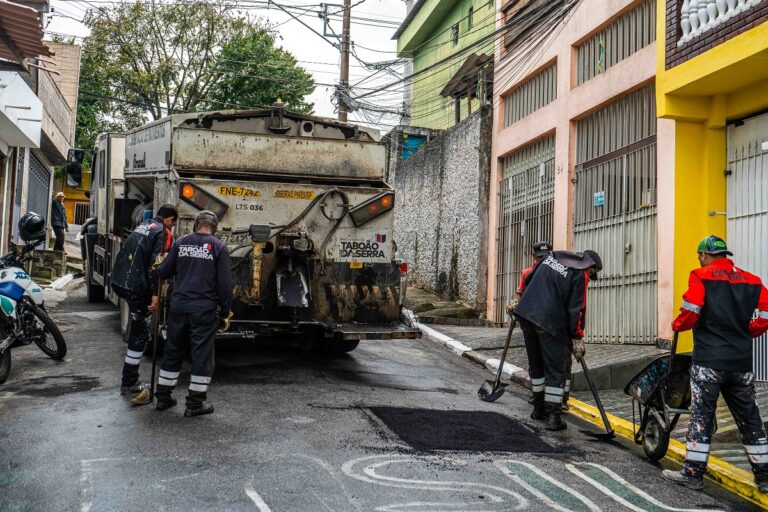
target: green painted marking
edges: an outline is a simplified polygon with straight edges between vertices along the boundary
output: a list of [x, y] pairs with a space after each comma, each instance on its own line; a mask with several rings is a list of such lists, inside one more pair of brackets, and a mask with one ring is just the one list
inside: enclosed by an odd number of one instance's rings
[[558, 481], [530, 463], [512, 460], [496, 461], [495, 464], [504, 474], [523, 488], [535, 496], [543, 503], [552, 509], [561, 512], [600, 512], [600, 507], [574, 489]]

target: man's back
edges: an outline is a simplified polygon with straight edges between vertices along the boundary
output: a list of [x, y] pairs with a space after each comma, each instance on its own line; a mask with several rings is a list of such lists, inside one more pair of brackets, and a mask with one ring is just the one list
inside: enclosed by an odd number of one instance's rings
[[683, 330], [693, 327], [694, 344], [693, 363], [717, 370], [738, 371], [750, 371], [752, 367], [752, 348], [753, 336], [751, 325], [754, 313], [758, 308], [763, 287], [761, 280], [756, 276], [735, 266], [729, 258], [721, 258], [704, 267], [693, 270], [689, 278], [689, 288], [684, 297], [683, 309], [695, 315], [682, 314], [674, 323], [675, 330]]
[[160, 267], [159, 274], [164, 278], [176, 275], [171, 298], [171, 310], [178, 312], [194, 312], [215, 310], [219, 308], [228, 311], [231, 301], [230, 257], [227, 248], [218, 238], [210, 234], [192, 233], [179, 239], [170, 252], [168, 257]]

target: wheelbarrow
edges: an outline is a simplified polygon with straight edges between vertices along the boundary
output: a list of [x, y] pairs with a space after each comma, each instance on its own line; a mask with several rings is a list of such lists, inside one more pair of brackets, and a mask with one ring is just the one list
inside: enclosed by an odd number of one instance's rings
[[[633, 412], [633, 431], [635, 443], [641, 444], [646, 456], [653, 461], [657, 461], [664, 457], [668, 449], [671, 433], [675, 428], [681, 415], [689, 413], [691, 398], [690, 379], [691, 353], [676, 354], [678, 334], [674, 333], [670, 354], [661, 356], [649, 364], [628, 383], [623, 391], [632, 398]], [[640, 418], [639, 426], [636, 430], [636, 407]]]

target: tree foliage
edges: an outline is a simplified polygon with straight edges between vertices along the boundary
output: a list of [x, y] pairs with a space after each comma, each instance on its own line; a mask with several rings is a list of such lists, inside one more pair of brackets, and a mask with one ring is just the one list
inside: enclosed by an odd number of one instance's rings
[[305, 101], [305, 97], [314, 91], [314, 82], [311, 75], [299, 66], [292, 54], [276, 46], [273, 35], [266, 30], [259, 30], [244, 35], [233, 37], [224, 47], [218, 59], [218, 69], [222, 78], [211, 88], [209, 106], [215, 109], [217, 104], [232, 107], [268, 107], [278, 98], [282, 99], [287, 109], [304, 113], [312, 113], [313, 105]]
[[83, 40], [77, 135], [79, 147], [92, 147], [95, 134], [107, 130], [122, 131], [176, 112], [191, 112], [209, 109], [267, 107], [280, 97], [288, 106], [309, 113], [313, 106], [304, 102], [304, 96], [315, 90], [311, 76], [299, 67], [291, 54], [274, 46], [274, 37], [263, 24], [240, 13], [230, 0], [167, 2], [160, 0], [140, 0], [134, 3], [108, 4], [89, 10], [84, 21], [92, 32]]

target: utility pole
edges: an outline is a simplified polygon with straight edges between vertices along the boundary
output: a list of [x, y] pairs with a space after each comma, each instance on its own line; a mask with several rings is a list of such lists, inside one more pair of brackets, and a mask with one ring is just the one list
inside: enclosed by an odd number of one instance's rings
[[349, 74], [350, 52], [350, 36], [351, 14], [351, 0], [344, 0], [343, 15], [343, 23], [341, 39], [341, 55], [340, 74], [339, 93], [340, 91], [338, 117], [339, 121], [346, 122], [347, 120], [349, 91]]

